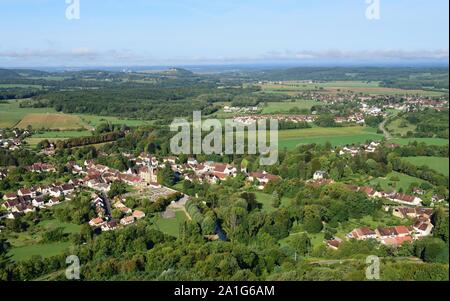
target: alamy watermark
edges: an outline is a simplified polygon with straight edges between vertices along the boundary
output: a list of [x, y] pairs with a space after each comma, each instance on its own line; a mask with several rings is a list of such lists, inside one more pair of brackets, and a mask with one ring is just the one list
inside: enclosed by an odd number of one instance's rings
[[365, 1], [368, 6], [366, 9], [365, 14], [367, 20], [380, 20], [381, 16], [381, 9], [380, 0], [365, 0]]
[[366, 269], [366, 279], [369, 280], [380, 280], [380, 258], [377, 256], [368, 256], [366, 259], [366, 264], [368, 264], [368, 266]]
[[80, 0], [65, 0], [65, 1], [67, 5], [65, 12], [66, 19], [71, 20], [79, 20], [80, 18]]
[[80, 280], [80, 261], [78, 256], [74, 255], [71, 255], [66, 258], [66, 264], [70, 265], [66, 268], [65, 274], [66, 276], [66, 279], [71, 280]]
[[[170, 128], [171, 132], [178, 132], [170, 141], [171, 152], [176, 155], [183, 154], [204, 154], [209, 155], [213, 154], [242, 155], [246, 154], [255, 155], [260, 154], [260, 165], [273, 165], [277, 163], [278, 159], [278, 120], [270, 119], [263, 119], [247, 124], [243, 124], [230, 119], [224, 120], [225, 132], [223, 130], [223, 126], [220, 120], [216, 119], [208, 119], [203, 121], [200, 111], [193, 111], [192, 134], [191, 131], [191, 124], [186, 119], [178, 118], [171, 123]], [[202, 132], [208, 132], [208, 134], [202, 138]], [[269, 122], [269, 128], [266, 126]], [[247, 140], [247, 146], [244, 144]]]

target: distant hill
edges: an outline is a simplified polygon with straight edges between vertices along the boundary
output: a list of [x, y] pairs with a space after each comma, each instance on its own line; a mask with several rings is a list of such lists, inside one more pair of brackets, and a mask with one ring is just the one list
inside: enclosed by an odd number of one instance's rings
[[0, 69], [0, 79], [12, 79], [28, 77], [35, 77], [46, 76], [50, 74], [48, 73], [43, 71], [28, 69]]
[[0, 79], [4, 79], [19, 78], [21, 77], [20, 74], [19, 74], [13, 70], [5, 69], [0, 69]]
[[193, 76], [194, 74], [194, 73], [188, 70], [181, 68], [171, 68], [167, 70], [159, 73], [163, 75], [173, 76], [184, 77]]
[[13, 71], [22, 76], [29, 77], [36, 77], [47, 76], [50, 74], [47, 72], [38, 70], [28, 69], [13, 69]]

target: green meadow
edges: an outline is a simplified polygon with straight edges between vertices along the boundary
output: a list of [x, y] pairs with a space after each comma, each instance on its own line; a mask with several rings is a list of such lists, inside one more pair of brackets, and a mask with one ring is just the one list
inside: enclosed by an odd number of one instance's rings
[[412, 183], [416, 183], [420, 185], [422, 183], [427, 182], [423, 180], [402, 173], [394, 172], [390, 172], [386, 177], [382, 178], [378, 178], [371, 180], [369, 184], [375, 186], [379, 184], [384, 191], [399, 191], [401, 188], [404, 192], [409, 188]]
[[416, 157], [406, 157], [402, 159], [413, 164], [417, 166], [427, 166], [432, 169], [438, 172], [447, 176], [449, 176], [449, 158], [441, 157], [431, 157], [420, 156]]
[[304, 109], [309, 110], [315, 105], [320, 105], [321, 103], [317, 101], [311, 100], [299, 100], [301, 101], [289, 102], [271, 102], [267, 103], [267, 106], [263, 107], [262, 114], [286, 113], [288, 112], [292, 109], [299, 108], [297, 109], [302, 110]]
[[323, 128], [317, 127], [306, 129], [285, 130], [279, 131], [279, 148], [282, 149], [284, 148], [291, 149], [303, 144], [324, 144], [328, 142], [335, 146], [340, 146], [350, 144], [360, 144], [364, 143], [368, 140], [380, 140], [384, 137], [380, 134], [377, 134], [375, 129], [357, 126], [353, 127]]
[[46, 258], [61, 254], [72, 246], [71, 241], [49, 242], [42, 242], [42, 233], [45, 231], [52, 230], [58, 228], [64, 228], [63, 232], [67, 234], [79, 233], [81, 226], [70, 223], [62, 223], [55, 219], [47, 220], [41, 222], [30, 230], [20, 233], [13, 233], [8, 240], [12, 246], [8, 253], [12, 260], [19, 261], [31, 259], [34, 256], [40, 256]]
[[139, 126], [143, 125], [147, 125], [151, 123], [152, 122], [144, 120], [126, 119], [122, 119], [117, 117], [105, 116], [100, 116], [84, 114], [80, 114], [82, 115], [78, 115], [85, 123], [95, 128], [96, 127], [100, 124], [103, 123], [120, 124], [124, 124], [131, 127]]
[[154, 227], [158, 230], [168, 235], [175, 237], [179, 237], [180, 229], [181, 224], [185, 221], [187, 220], [186, 214], [182, 211], [178, 210], [179, 211], [175, 211], [175, 213], [176, 217], [171, 219], [165, 219], [161, 217], [157, 217], [155, 222], [154, 223]]
[[[272, 212], [276, 210], [278, 209], [272, 206], [274, 205], [272, 204], [273, 200], [272, 195], [266, 193], [260, 192], [255, 192], [256, 199], [258, 202], [262, 204], [262, 210], [268, 212]], [[286, 197], [282, 197], [281, 202], [281, 207], [288, 207], [290, 203], [291, 199]]]
[[430, 145], [444, 146], [449, 144], [449, 140], [448, 139], [436, 138], [395, 138], [388, 141], [394, 143], [401, 145], [408, 145], [408, 144], [413, 142], [424, 143]]

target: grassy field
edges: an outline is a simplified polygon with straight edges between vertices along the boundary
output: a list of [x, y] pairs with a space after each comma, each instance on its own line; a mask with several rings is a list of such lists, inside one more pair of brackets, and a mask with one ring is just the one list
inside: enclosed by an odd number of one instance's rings
[[64, 233], [71, 234], [80, 232], [81, 226], [76, 224], [70, 223], [65, 223], [61, 222], [56, 219], [51, 219], [53, 220], [46, 220], [39, 223], [38, 226], [42, 227], [45, 230], [49, 230], [59, 228], [64, 228]]
[[68, 130], [70, 131], [48, 131], [40, 133], [35, 134], [30, 137], [25, 139], [25, 140], [28, 144], [29, 147], [33, 148], [40, 142], [44, 140], [48, 140], [54, 142], [71, 138], [91, 136], [91, 132], [86, 130], [80, 131], [72, 131]]
[[[402, 173], [395, 172], [391, 172], [384, 178], [378, 178], [370, 181], [370, 185], [374, 185], [374, 186], [379, 184], [383, 190], [388, 192], [393, 191], [399, 191], [400, 187], [404, 192], [409, 188], [412, 183], [416, 183], [420, 184], [425, 182], [427, 182], [418, 178], [412, 177]], [[394, 181], [395, 178], [398, 178], [398, 181]]]
[[40, 129], [63, 130], [74, 130], [84, 128], [86, 127], [85, 123], [77, 116], [59, 113], [33, 113], [25, 116], [17, 125], [18, 128], [26, 128], [31, 125], [35, 129]]
[[15, 261], [21, 261], [30, 259], [34, 256], [41, 256], [44, 258], [48, 258], [62, 253], [70, 248], [71, 244], [70, 242], [54, 242], [56, 243], [35, 244], [22, 247], [12, 248], [7, 254]]
[[55, 219], [47, 220], [41, 222], [31, 231], [19, 233], [15, 233], [7, 239], [11, 243], [12, 247], [8, 253], [12, 258], [15, 261], [27, 260], [34, 256], [39, 255], [45, 258], [60, 254], [71, 247], [71, 242], [67, 241], [44, 243], [42, 243], [42, 232], [45, 231], [55, 229], [60, 227], [64, 229], [64, 233], [68, 234], [79, 233], [81, 226], [70, 223], [62, 223]]
[[300, 100], [302, 101], [288, 102], [269, 102], [266, 107], [263, 108], [262, 114], [284, 113], [288, 112], [292, 109], [297, 108], [300, 110], [305, 109], [309, 110], [315, 105], [320, 105], [321, 103], [317, 101], [309, 100]]
[[94, 128], [99, 125], [99, 124], [108, 122], [112, 124], [124, 124], [131, 127], [145, 125], [152, 123], [150, 121], [140, 120], [126, 119], [122, 119], [117, 117], [103, 116], [90, 115], [84, 114], [80, 114], [82, 115], [76, 115], [79, 116], [84, 122], [84, 123], [89, 125]]
[[401, 136], [406, 135], [408, 131], [415, 132], [417, 126], [414, 125], [408, 122], [406, 119], [402, 118], [396, 118], [386, 126], [386, 129], [394, 136], [400, 135]]
[[443, 146], [449, 144], [449, 140], [448, 139], [434, 138], [397, 138], [389, 140], [389, 142], [394, 143], [401, 145], [407, 145], [412, 142], [416, 141], [420, 143], [425, 143], [431, 145]]
[[[272, 206], [272, 195], [267, 194], [262, 192], [257, 192], [255, 193], [257, 201], [263, 205], [262, 208], [263, 211], [270, 212], [277, 210], [276, 208]], [[288, 207], [290, 203], [291, 199], [287, 198], [288, 197], [283, 197], [281, 201], [281, 207]]]
[[175, 237], [179, 237], [180, 226], [187, 218], [184, 212], [182, 211], [176, 211], [175, 214], [176, 214], [176, 218], [170, 219], [164, 219], [160, 217], [158, 217], [154, 224], [156, 229], [168, 235]]
[[381, 140], [384, 136], [377, 134], [375, 129], [356, 126], [354, 127], [330, 128], [322, 128], [318, 127], [307, 129], [283, 130], [279, 132], [279, 146], [281, 149], [286, 148], [291, 149], [301, 144], [310, 144], [314, 143], [318, 144], [322, 144], [329, 142], [334, 146], [353, 144], [359, 144], [364, 143], [368, 140]]
[[82, 137], [91, 136], [91, 132], [86, 130], [80, 131], [73, 131], [67, 130], [69, 131], [51, 131], [34, 134], [31, 138], [56, 139], [54, 138], [58, 139], [65, 138], [65, 139], [70, 138]]
[[416, 157], [411, 157], [403, 158], [404, 160], [409, 162], [417, 166], [422, 166], [424, 165], [438, 172], [447, 176], [449, 176], [449, 158], [439, 157], [431, 157], [420, 156]]

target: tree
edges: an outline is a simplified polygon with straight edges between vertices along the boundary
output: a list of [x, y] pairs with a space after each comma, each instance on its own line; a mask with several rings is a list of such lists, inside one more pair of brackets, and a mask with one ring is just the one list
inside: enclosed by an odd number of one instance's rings
[[116, 219], [117, 220], [122, 218], [123, 217], [123, 213], [118, 209], [113, 209], [111, 214], [113, 219]]
[[449, 217], [448, 215], [443, 208], [438, 208], [440, 209], [437, 209], [433, 216], [435, 227], [434, 232], [434, 236], [435, 236], [443, 240], [444, 242], [449, 243]]
[[311, 250], [312, 244], [311, 246], [311, 241], [307, 234], [305, 233], [301, 233], [303, 234], [293, 236], [293, 237], [290, 243], [291, 247], [297, 252], [297, 254], [301, 256], [305, 256], [309, 254]]
[[304, 229], [309, 233], [318, 233], [322, 231], [323, 226], [321, 218], [320, 208], [316, 205], [306, 205], [304, 209], [304, 220], [303, 218], [304, 225]]
[[118, 181], [116, 181], [111, 184], [110, 190], [108, 193], [109, 198], [113, 198], [116, 196], [123, 194], [127, 192], [127, 186], [125, 183]]
[[8, 252], [9, 249], [11, 245], [6, 239], [1, 238], [0, 241], [0, 257]]
[[176, 181], [174, 173], [171, 168], [171, 167], [167, 165], [157, 173], [157, 179], [159, 184], [167, 186], [171, 186], [175, 184]]
[[205, 235], [211, 235], [215, 233], [216, 225], [216, 218], [213, 212], [211, 211], [206, 215], [201, 224], [202, 232]]
[[279, 208], [281, 204], [281, 199], [277, 191], [274, 191], [272, 195], [272, 206], [275, 208]]
[[448, 245], [443, 241], [439, 239], [431, 237], [416, 241], [414, 245], [414, 251], [416, 255], [426, 262], [439, 263], [448, 263], [448, 259], [449, 255], [448, 250]]

